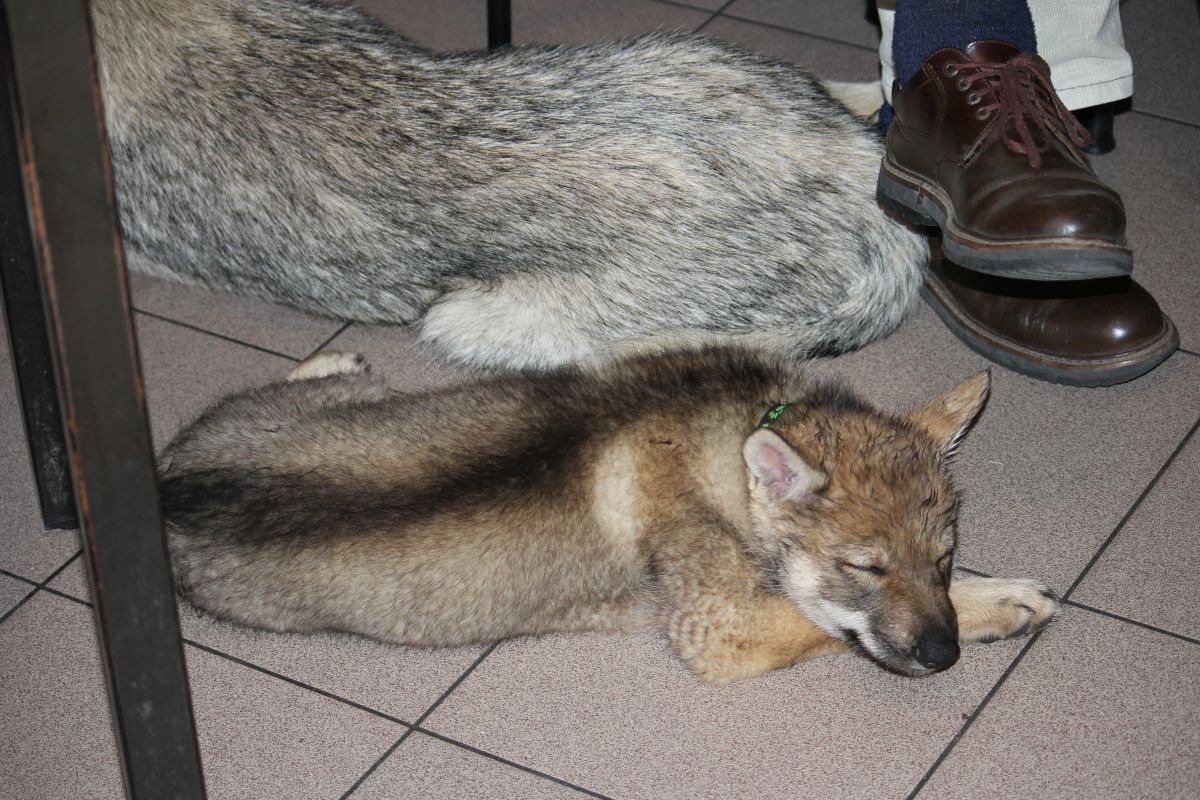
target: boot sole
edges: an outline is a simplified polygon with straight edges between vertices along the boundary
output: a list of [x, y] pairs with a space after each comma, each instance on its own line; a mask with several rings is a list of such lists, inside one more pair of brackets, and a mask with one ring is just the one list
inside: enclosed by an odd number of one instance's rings
[[1180, 342], [1178, 331], [1172, 321], [1164, 315], [1162, 331], [1152, 342], [1136, 350], [1106, 358], [1078, 359], [1051, 356], [1028, 348], [998, 335], [975, 323], [938, 284], [937, 279], [929, 276], [921, 289], [922, 296], [955, 336], [974, 351], [1010, 370], [1044, 381], [1079, 387], [1105, 387], [1130, 381], [1151, 371], [1177, 350]]
[[987, 274], [1024, 280], [1057, 281], [1127, 276], [1132, 272], [1132, 253], [1128, 246], [1093, 244], [1074, 239], [1027, 240], [1016, 242], [997, 242], [982, 240], [961, 230], [954, 221], [952, 204], [938, 187], [931, 186], [892, 163], [885, 157], [881, 166], [877, 187], [877, 199], [882, 206], [913, 224], [935, 227], [942, 229], [944, 252], [949, 259], [963, 267]]

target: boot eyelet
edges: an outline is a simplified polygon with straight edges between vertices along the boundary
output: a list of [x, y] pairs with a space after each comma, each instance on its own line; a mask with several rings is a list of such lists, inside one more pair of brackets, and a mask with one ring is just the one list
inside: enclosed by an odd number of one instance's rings
[[970, 85], [965, 78], [960, 78], [957, 83], [957, 87], [959, 91], [966, 91], [969, 89]]
[[952, 63], [946, 63], [943, 68], [943, 73], [948, 77], [953, 77], [958, 74], [958, 70], [957, 66]]
[[975, 113], [976, 118], [980, 120], [984, 120], [989, 117], [990, 113], [986, 108], [981, 107], [976, 110]]
[[968, 94], [966, 100], [969, 105], [977, 105], [981, 101], [981, 97], [978, 93], [972, 92]]

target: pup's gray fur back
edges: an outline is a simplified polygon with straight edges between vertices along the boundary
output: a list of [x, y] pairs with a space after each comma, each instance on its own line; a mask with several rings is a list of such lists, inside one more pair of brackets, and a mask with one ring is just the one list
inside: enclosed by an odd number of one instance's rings
[[354, 9], [308, 0], [93, 0], [93, 10], [124, 238], [131, 264], [154, 274], [267, 297], [316, 313], [357, 320], [420, 323], [422, 335], [460, 358], [484, 364], [548, 365], [613, 348], [640, 348], [731, 337], [798, 354], [843, 351], [879, 337], [895, 327], [914, 296], [926, 250], [923, 239], [886, 219], [873, 200], [881, 143], [802, 69], [705, 38], [660, 33], [610, 45], [438, 54], [416, 47]]

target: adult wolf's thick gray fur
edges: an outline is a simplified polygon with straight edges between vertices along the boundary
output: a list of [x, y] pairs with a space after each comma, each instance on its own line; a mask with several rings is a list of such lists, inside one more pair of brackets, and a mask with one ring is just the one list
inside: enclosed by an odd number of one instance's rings
[[122, 224], [130, 263], [145, 272], [267, 297], [321, 314], [363, 321], [420, 322], [421, 334], [464, 360], [492, 364], [547, 365], [615, 347], [639, 348], [729, 337], [804, 354], [851, 349], [889, 332], [914, 298], [927, 248], [920, 237], [885, 218], [873, 199], [881, 143], [801, 69], [702, 37], [657, 34], [609, 45], [437, 54], [415, 46], [354, 9], [306, 0], [96, 0], [92, 5]]

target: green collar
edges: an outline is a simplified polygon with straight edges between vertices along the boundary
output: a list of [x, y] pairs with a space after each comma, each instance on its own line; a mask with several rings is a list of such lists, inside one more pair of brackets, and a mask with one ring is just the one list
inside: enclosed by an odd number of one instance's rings
[[784, 401], [777, 404], [767, 411], [760, 421], [757, 427], [762, 428], [769, 428], [772, 422], [777, 421], [784, 412], [792, 403]]

